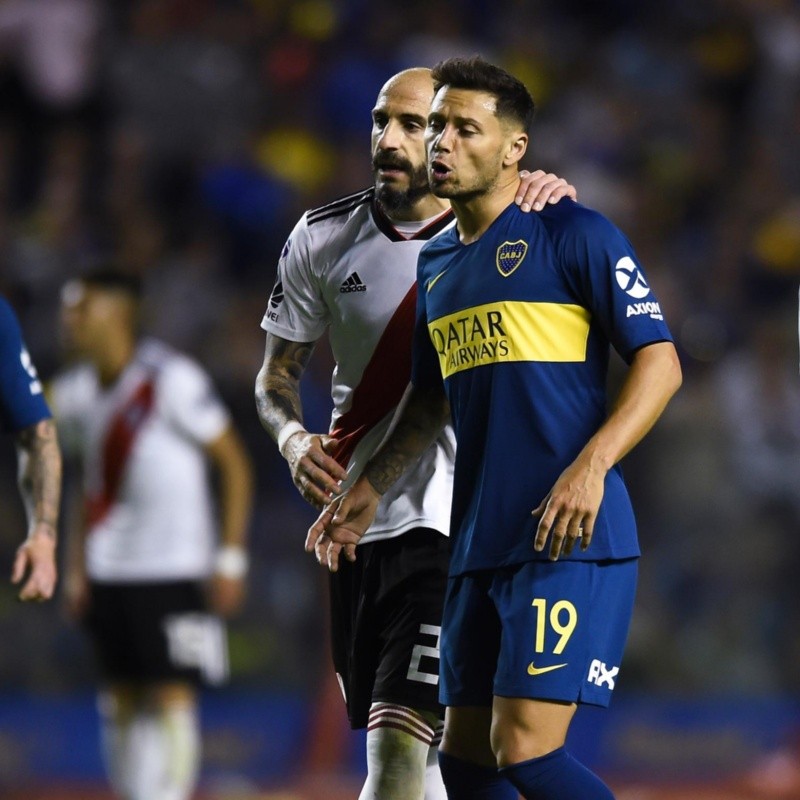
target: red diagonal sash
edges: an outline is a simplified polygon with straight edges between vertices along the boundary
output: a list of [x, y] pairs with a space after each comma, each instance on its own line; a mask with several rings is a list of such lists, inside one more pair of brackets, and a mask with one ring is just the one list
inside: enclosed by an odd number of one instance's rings
[[86, 497], [86, 515], [89, 526], [93, 526], [102, 520], [111, 508], [118, 494], [134, 443], [139, 432], [153, 409], [155, 400], [155, 381], [151, 378], [144, 381], [116, 412], [110, 421], [106, 432], [101, 455], [101, 471], [102, 485], [98, 494]]
[[339, 464], [346, 468], [357, 445], [368, 432], [399, 404], [410, 380], [411, 370], [413, 332], [416, 314], [416, 283], [414, 283], [389, 321], [365, 369], [360, 382], [354, 389], [350, 409], [339, 418], [331, 435], [338, 441], [332, 455]]

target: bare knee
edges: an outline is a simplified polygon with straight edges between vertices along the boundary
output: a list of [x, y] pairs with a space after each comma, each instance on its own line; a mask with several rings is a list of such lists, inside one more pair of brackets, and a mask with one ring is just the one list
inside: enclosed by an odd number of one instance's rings
[[563, 746], [575, 708], [574, 704], [513, 698], [495, 697], [490, 736], [491, 747], [498, 767], [503, 767], [543, 756]]

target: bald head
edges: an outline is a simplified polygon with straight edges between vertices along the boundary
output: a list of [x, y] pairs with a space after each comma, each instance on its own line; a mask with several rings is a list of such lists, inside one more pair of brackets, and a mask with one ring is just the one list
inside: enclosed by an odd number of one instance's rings
[[372, 158], [377, 199], [388, 213], [402, 219], [423, 218], [416, 211], [429, 216], [435, 213], [439, 206], [432, 206], [427, 174], [424, 134], [434, 90], [430, 69], [424, 68], [411, 68], [394, 75], [384, 85], [379, 93], [372, 114]]
[[378, 100], [385, 94], [391, 94], [399, 99], [402, 97], [413, 103], [421, 101], [425, 106], [426, 115], [434, 93], [434, 86], [430, 68], [416, 67], [404, 70], [389, 78], [380, 90]]

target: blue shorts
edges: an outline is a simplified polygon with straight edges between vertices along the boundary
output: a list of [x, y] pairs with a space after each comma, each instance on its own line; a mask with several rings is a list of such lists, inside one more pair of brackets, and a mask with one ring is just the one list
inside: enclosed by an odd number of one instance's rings
[[608, 706], [616, 683], [632, 612], [637, 578], [638, 558], [619, 561], [533, 561], [493, 570], [478, 571], [449, 578], [442, 625], [440, 701], [447, 706], [491, 706], [493, 696], [554, 700]]

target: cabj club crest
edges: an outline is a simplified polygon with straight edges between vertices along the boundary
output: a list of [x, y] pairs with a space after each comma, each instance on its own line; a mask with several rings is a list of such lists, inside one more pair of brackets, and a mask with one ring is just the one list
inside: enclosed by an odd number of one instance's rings
[[513, 242], [506, 241], [498, 247], [496, 255], [496, 261], [497, 269], [503, 277], [508, 277], [517, 269], [524, 259], [527, 253], [528, 245], [524, 240], [518, 240]]

